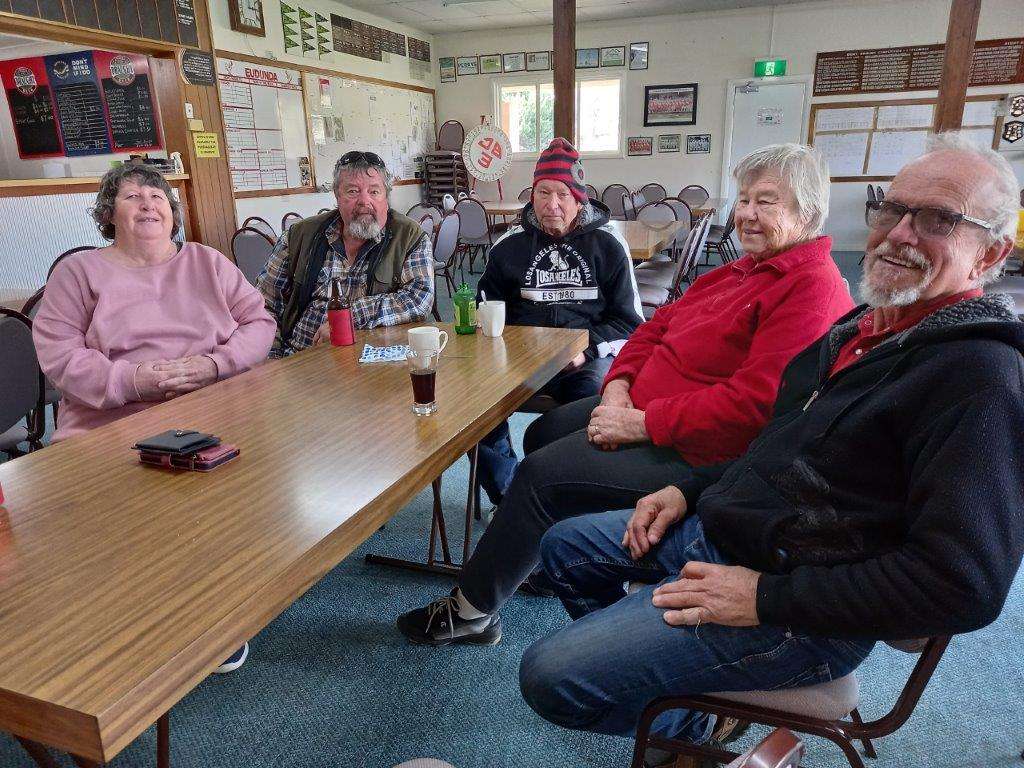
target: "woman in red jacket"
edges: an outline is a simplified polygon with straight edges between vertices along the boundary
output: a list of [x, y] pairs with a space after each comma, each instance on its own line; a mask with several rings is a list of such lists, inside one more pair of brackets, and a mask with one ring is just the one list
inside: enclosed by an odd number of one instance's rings
[[523, 444], [527, 455], [470, 561], [463, 568], [457, 591], [399, 619], [399, 628], [412, 640], [431, 644], [497, 642], [500, 632], [499, 608], [536, 566], [540, 537], [555, 521], [576, 515], [632, 507], [643, 496], [679, 480], [687, 467], [720, 462], [739, 456], [768, 420], [785, 365], [854, 306], [831, 254], [831, 238], [820, 234], [828, 212], [829, 176], [827, 165], [819, 153], [804, 145], [784, 144], [760, 148], [740, 161], [734, 172], [740, 189], [735, 208], [735, 225], [745, 256], [695, 280], [680, 300], [658, 310], [652, 319], [639, 327], [619, 353], [606, 378], [602, 395], [554, 409], [530, 426]]

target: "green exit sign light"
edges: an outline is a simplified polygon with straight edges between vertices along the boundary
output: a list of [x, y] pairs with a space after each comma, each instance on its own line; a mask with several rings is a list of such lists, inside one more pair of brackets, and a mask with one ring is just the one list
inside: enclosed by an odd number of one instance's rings
[[787, 60], [783, 59], [769, 60], [766, 59], [762, 60], [756, 60], [754, 66], [754, 76], [760, 78], [785, 76], [787, 67]]

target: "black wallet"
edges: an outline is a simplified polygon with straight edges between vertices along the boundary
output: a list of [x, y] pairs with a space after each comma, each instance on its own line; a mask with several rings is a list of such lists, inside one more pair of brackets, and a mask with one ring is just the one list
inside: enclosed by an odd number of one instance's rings
[[189, 454], [220, 444], [220, 439], [212, 435], [192, 430], [169, 430], [138, 441], [132, 449], [153, 453], [180, 454]]

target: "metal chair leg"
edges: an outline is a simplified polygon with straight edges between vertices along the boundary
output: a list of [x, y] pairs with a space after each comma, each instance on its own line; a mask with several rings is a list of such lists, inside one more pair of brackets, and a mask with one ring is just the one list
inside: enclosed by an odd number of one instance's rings
[[479, 451], [479, 445], [475, 445], [469, 454], [470, 463], [469, 482], [469, 486], [467, 494], [467, 501], [465, 521], [465, 529], [464, 548], [462, 561], [463, 567], [469, 558], [471, 546], [472, 529], [474, 517], [475, 499], [475, 487], [477, 483], [477, 474]]
[[[865, 755], [872, 759], [877, 759], [877, 753], [870, 739], [865, 737], [860, 740], [864, 748]], [[860, 725], [864, 724], [862, 717], [857, 708], [854, 708], [851, 713], [851, 719], [856, 723]]]

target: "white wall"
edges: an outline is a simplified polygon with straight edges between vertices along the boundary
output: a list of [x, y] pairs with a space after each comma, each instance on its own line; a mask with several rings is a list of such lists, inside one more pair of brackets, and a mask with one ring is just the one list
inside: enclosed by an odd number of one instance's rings
[[[577, 31], [577, 47], [624, 45], [639, 41], [650, 41], [649, 70], [608, 69], [604, 72], [624, 74], [627, 89], [623, 136], [666, 133], [712, 133], [712, 151], [709, 155], [655, 154], [650, 157], [584, 159], [588, 180], [600, 189], [615, 181], [632, 188], [650, 181], [661, 182], [672, 194], [688, 183], [701, 183], [716, 196], [720, 185], [728, 80], [751, 76], [754, 58], [768, 56], [788, 59], [788, 75], [813, 75], [816, 52], [942, 42], [946, 38], [950, 0], [832, 0], [825, 2], [702, 13], [692, 13], [580, 25]], [[553, 31], [546, 27], [436, 36], [436, 57], [550, 49]], [[437, 83], [437, 120], [458, 119], [468, 127], [478, 123], [481, 114], [493, 114], [493, 85], [520, 75], [479, 75], [460, 78], [456, 83]], [[693, 126], [643, 127], [644, 85], [698, 82], [697, 124]], [[864, 183], [833, 184], [832, 213], [825, 229], [835, 237], [837, 249], [860, 249], [867, 233], [862, 221]], [[1022, 0], [984, 0], [977, 38], [988, 39], [1022, 34]], [[506, 194], [514, 195], [530, 182], [534, 160], [516, 161], [505, 182]], [[818, 99], [814, 102], [936, 96], [936, 90]], [[971, 88], [969, 94], [1004, 93], [1020, 87]], [[1020, 173], [1024, 175], [1024, 153], [1013, 153], [1021, 156]]]
[[[396, 31], [431, 43], [432, 60], [426, 80], [415, 78], [409, 57], [383, 53], [384, 61], [379, 62], [351, 55], [334, 52], [323, 59], [305, 58], [284, 52], [279, 3], [264, 3], [266, 38], [231, 31], [227, 2], [212, 2], [210, 8], [215, 47], [221, 50], [280, 60], [282, 64], [297, 63], [353, 74], [430, 87], [435, 87], [436, 54], [434, 36], [404, 25], [328, 0], [311, 0], [301, 4], [309, 12], [318, 11], [328, 17], [332, 13]], [[271, 222], [277, 228], [284, 212], [295, 211], [308, 216], [323, 207], [333, 207], [335, 202], [331, 194], [317, 193], [241, 199], [236, 200], [236, 210], [239, 223], [251, 215], [259, 215]], [[392, 194], [392, 206], [403, 213], [420, 199], [420, 185], [408, 185], [395, 188]]]

